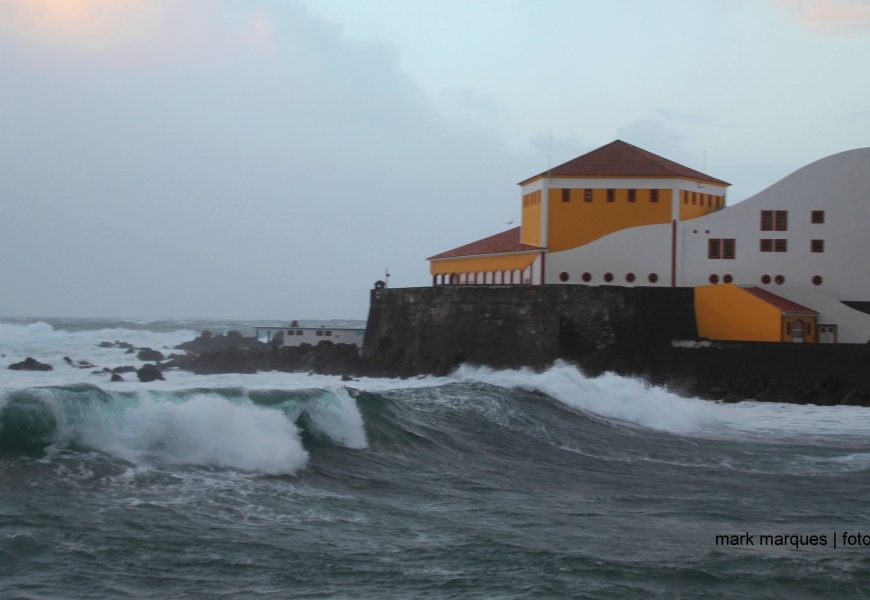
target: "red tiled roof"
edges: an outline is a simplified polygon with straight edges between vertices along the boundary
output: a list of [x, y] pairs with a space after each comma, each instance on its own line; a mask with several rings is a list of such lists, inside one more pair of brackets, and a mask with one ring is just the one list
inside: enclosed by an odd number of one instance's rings
[[553, 176], [621, 177], [632, 176], [669, 177], [680, 177], [704, 181], [720, 185], [731, 185], [726, 182], [680, 164], [620, 140], [615, 141], [525, 180], [521, 184], [544, 175]]
[[747, 292], [755, 296], [765, 302], [779, 309], [784, 313], [791, 313], [813, 315], [817, 315], [818, 312], [757, 287], [742, 288]]
[[539, 250], [539, 247], [526, 244], [520, 242], [520, 226], [507, 231], [464, 245], [428, 258], [428, 260], [460, 257], [479, 255], [515, 252]]

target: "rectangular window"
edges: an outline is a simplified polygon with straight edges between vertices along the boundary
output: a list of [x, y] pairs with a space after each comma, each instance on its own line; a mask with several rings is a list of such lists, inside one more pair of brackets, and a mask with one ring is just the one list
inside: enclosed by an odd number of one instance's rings
[[593, 190], [591, 189], [585, 189], [584, 192], [584, 201], [587, 202], [592, 202], [593, 198]]
[[736, 249], [735, 239], [723, 239], [722, 242], [722, 257], [725, 259], [735, 259]]
[[787, 211], [775, 211], [775, 231], [787, 231], [788, 227], [788, 215]]
[[316, 332], [316, 336], [323, 336], [323, 331], [319, 330], [317, 331]]
[[720, 239], [708, 239], [708, 259], [718, 259], [722, 258], [722, 245]]
[[303, 331], [301, 330], [297, 330], [296, 333], [296, 335], [303, 335]]
[[825, 210], [813, 210], [811, 214], [811, 223], [816, 224], [823, 224], [825, 221]]
[[327, 330], [326, 332], [325, 330], [325, 336], [332, 336], [332, 331]]
[[688, 204], [688, 192], [684, 191], [681, 191], [681, 192], [683, 199], [683, 204]]
[[562, 189], [562, 202], [570, 202], [570, 189]]
[[767, 210], [762, 210], [761, 213], [761, 225], [760, 227], [762, 231], [773, 231], [773, 211]]
[[816, 253], [824, 253], [824, 240], [818, 239], [812, 239], [811, 242], [811, 252]]
[[658, 202], [659, 196], [658, 194], [659, 190], [657, 189], [653, 189], [651, 190], [650, 191], [650, 202], [654, 203]]
[[615, 200], [615, 190], [613, 189], [607, 189], [607, 202], [614, 202]]
[[629, 189], [628, 192], [628, 202], [632, 203], [637, 201], [636, 200], [636, 190], [634, 189]]
[[787, 239], [775, 239], [774, 242], [774, 252], [787, 252]]
[[696, 205], [697, 203], [697, 195], [694, 191], [690, 193], [691, 197], [691, 203], [692, 205]]
[[760, 239], [760, 252], [773, 252], [773, 239]]
[[288, 330], [287, 333], [287, 335], [294, 335], [294, 331], [292, 330]]

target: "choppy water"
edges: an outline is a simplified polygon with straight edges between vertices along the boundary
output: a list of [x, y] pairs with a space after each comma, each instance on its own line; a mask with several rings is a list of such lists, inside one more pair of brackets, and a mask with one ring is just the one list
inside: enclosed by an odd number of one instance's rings
[[[870, 594], [870, 546], [843, 546], [842, 534], [870, 533], [870, 410], [856, 407], [821, 407], [747, 403], [728, 405], [681, 398], [614, 375], [588, 380], [570, 366], [557, 365], [545, 373], [464, 368], [451, 377], [341, 383], [337, 378], [291, 374], [197, 376], [173, 371], [164, 383], [107, 382], [107, 376], [73, 368], [58, 360], [65, 355], [107, 367], [131, 363], [121, 350], [95, 348], [98, 341], [119, 339], [160, 349], [194, 337], [191, 330], [152, 331], [122, 327], [66, 331], [43, 324], [0, 323], [0, 367], [29, 355], [55, 364], [53, 373], [22, 373], [0, 369], [0, 598], [415, 598], [863, 598]], [[761, 534], [813, 535], [826, 537], [827, 546], [758, 545]], [[750, 533], [756, 545], [717, 546], [715, 535]]]

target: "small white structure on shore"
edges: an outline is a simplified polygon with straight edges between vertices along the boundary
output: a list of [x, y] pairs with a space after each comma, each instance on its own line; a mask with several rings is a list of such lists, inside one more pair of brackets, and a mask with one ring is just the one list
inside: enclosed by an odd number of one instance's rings
[[289, 327], [272, 326], [268, 327], [255, 327], [257, 341], [271, 342], [279, 336], [283, 338], [281, 345], [287, 347], [296, 347], [306, 344], [315, 346], [322, 342], [327, 341], [336, 344], [349, 344], [361, 348], [364, 340], [365, 328], [350, 328], [321, 326], [317, 327], [300, 327], [297, 321], [293, 321]]

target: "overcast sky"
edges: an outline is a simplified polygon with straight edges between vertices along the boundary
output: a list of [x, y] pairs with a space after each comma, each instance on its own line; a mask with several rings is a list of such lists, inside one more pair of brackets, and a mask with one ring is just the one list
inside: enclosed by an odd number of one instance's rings
[[740, 201], [805, 164], [836, 152], [870, 145], [870, 0], [437, 0], [0, 0], [0, 315], [160, 318], [365, 318], [370, 287], [390, 267], [392, 286], [429, 285], [426, 257], [508, 228], [521, 209], [516, 181], [619, 138], [733, 183], [728, 202]]

